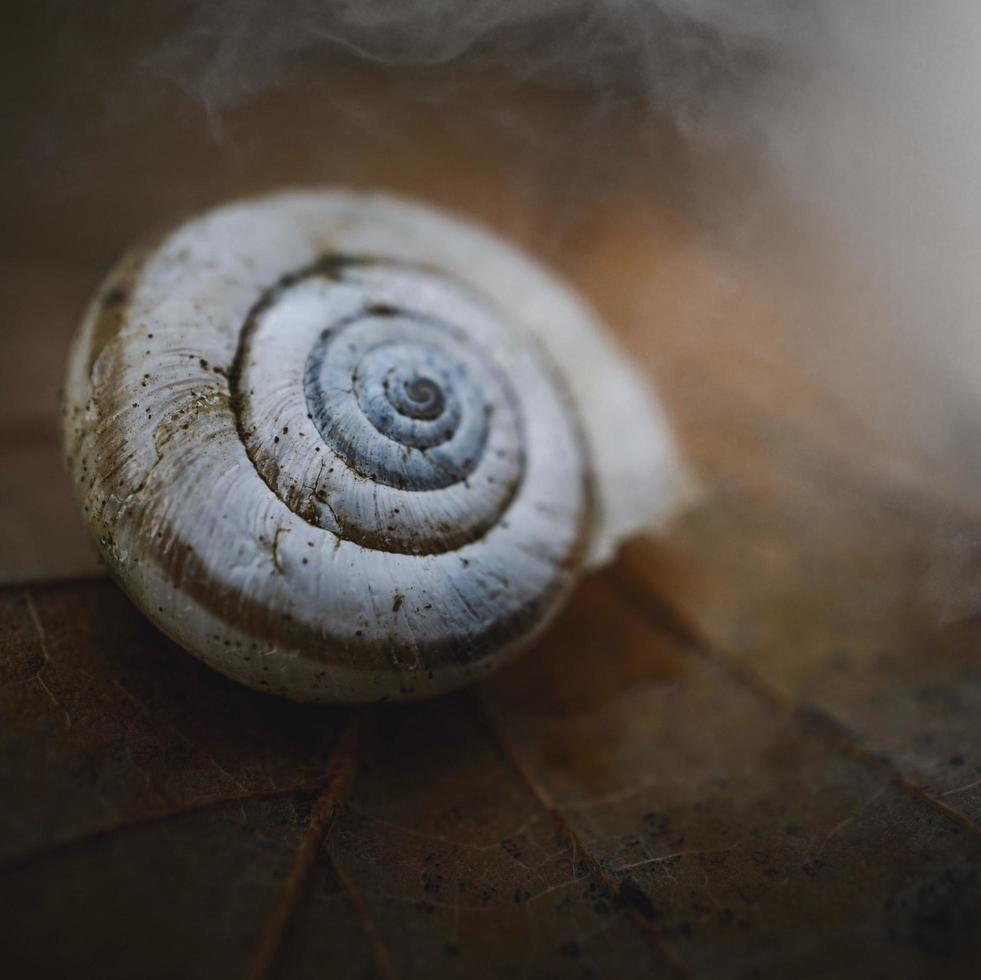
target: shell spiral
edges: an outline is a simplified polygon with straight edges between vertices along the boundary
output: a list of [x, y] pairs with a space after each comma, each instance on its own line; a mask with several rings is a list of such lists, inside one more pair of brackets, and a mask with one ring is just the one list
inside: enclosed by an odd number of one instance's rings
[[112, 574], [155, 624], [189, 651], [240, 682], [299, 700], [353, 703], [427, 696], [464, 684], [511, 656], [541, 629], [576, 579], [592, 542], [594, 465], [568, 379], [528, 322], [564, 322], [581, 315], [567, 292], [528, 259], [483, 232], [423, 208], [380, 196], [310, 191], [220, 207], [130, 254], [112, 271], [83, 321], [70, 358], [65, 395], [65, 448], [83, 513]]
[[[575, 443], [574, 410], [554, 397], [541, 398], [554, 384], [533, 358], [511, 360], [506, 369], [495, 354], [509, 339], [493, 311], [459, 285], [421, 268], [386, 262], [329, 259], [276, 287], [261, 301], [245, 328], [232, 378], [233, 401], [247, 454], [270, 489], [308, 523], [369, 549], [404, 555], [438, 555], [478, 542], [506, 517], [526, 474], [528, 413], [549, 415], [551, 425], [564, 425], [568, 459], [583, 458]], [[577, 475], [555, 459], [553, 478], [577, 481]], [[514, 383], [527, 385], [528, 397], [519, 400]]]

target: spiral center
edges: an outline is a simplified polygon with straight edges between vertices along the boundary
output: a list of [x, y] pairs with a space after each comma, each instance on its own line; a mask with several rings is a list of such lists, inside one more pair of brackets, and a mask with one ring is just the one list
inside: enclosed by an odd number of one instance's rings
[[403, 390], [409, 402], [398, 400], [393, 401], [393, 405], [401, 414], [414, 418], [430, 420], [438, 418], [443, 412], [445, 405], [445, 398], [443, 390], [437, 382], [427, 376], [418, 376], [406, 380], [403, 385]]

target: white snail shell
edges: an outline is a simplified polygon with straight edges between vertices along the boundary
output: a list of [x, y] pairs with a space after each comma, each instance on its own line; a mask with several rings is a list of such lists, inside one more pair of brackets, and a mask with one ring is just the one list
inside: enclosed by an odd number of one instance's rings
[[590, 313], [540, 266], [482, 230], [424, 207], [386, 196], [318, 191], [288, 193], [218, 208], [125, 257], [104, 283], [81, 326], [70, 357], [65, 390], [65, 450], [84, 516], [113, 575], [158, 627], [211, 666], [251, 686], [304, 701], [361, 702], [429, 696], [465, 683], [507, 658], [536, 634], [584, 568], [609, 556], [621, 536], [659, 519], [675, 502], [679, 471], [659, 408]]

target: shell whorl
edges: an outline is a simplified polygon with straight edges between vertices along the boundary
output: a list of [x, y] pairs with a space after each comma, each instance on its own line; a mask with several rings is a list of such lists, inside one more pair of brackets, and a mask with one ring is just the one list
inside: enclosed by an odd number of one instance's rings
[[525, 469], [525, 426], [513, 382], [496, 362], [490, 346], [507, 336], [491, 311], [461, 286], [421, 269], [392, 263], [327, 260], [276, 288], [261, 301], [244, 332], [233, 374], [233, 395], [245, 449], [268, 486], [305, 520], [367, 548], [404, 554], [439, 554], [478, 540], [502, 519], [517, 491]]
[[574, 582], [594, 537], [591, 485], [596, 465], [583, 432], [583, 406], [527, 321], [579, 316], [566, 291], [506, 245], [463, 224], [391, 198], [324, 192], [286, 195], [221, 208], [178, 229], [146, 251], [129, 257], [112, 273], [79, 331], [66, 382], [66, 447], [82, 509], [114, 576], [156, 624], [194, 654], [243, 683], [301, 700], [356, 702], [431, 695], [466, 682], [507, 658], [536, 634]]

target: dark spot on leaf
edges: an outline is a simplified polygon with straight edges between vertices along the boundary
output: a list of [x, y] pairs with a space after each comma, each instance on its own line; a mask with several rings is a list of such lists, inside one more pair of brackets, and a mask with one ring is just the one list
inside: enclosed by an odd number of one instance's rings
[[637, 884], [632, 878], [628, 877], [620, 884], [619, 895], [622, 901], [634, 909], [647, 919], [656, 919], [656, 911], [650, 898]]

